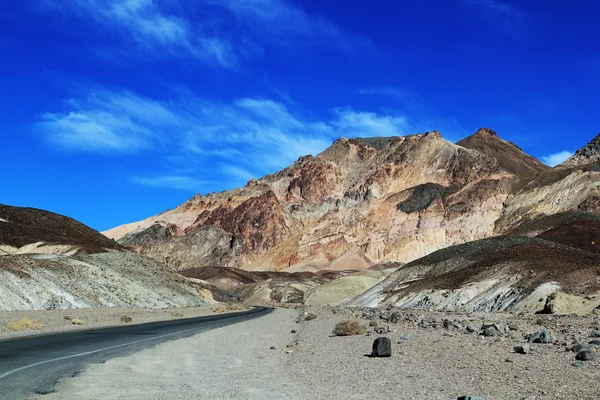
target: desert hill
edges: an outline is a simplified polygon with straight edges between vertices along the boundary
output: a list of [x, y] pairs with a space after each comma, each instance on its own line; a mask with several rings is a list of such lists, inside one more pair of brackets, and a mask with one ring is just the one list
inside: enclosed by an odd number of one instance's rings
[[130, 307], [161, 308], [200, 305], [212, 299], [212, 293], [205, 289], [209, 286], [192, 282], [160, 263], [129, 251], [96, 231], [68, 217], [37, 209], [0, 205], [0, 310], [35, 310], [104, 307]]
[[0, 254], [27, 253], [94, 253], [123, 250], [121, 246], [98, 232], [71, 218], [39, 209], [15, 207], [0, 204]]

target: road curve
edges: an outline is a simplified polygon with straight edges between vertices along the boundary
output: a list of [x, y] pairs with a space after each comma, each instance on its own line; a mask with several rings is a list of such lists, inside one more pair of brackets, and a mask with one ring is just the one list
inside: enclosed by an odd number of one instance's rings
[[124, 356], [166, 341], [187, 337], [207, 330], [252, 319], [270, 313], [272, 309], [264, 307], [257, 307], [248, 311], [193, 318], [107, 328], [34, 336], [0, 341], [0, 400], [24, 399], [33, 395], [52, 392], [55, 384], [61, 378], [76, 375], [85, 369], [86, 365], [94, 363], [101, 363], [111, 358]]

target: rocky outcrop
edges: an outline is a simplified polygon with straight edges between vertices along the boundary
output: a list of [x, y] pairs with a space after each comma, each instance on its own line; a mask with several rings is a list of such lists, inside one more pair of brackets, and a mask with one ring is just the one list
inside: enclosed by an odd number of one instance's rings
[[587, 145], [577, 150], [575, 154], [557, 167], [559, 168], [569, 168], [587, 165], [588, 164], [595, 163], [600, 161], [600, 133], [595, 138], [590, 141]]
[[[502, 141], [491, 131], [482, 130], [464, 141], [471, 149], [445, 141], [437, 131], [403, 137], [340, 139], [319, 155], [302, 157], [288, 168], [260, 179], [251, 181], [243, 188], [204, 196], [198, 195], [179, 207], [144, 221], [107, 232], [108, 237], [118, 237], [120, 243], [179, 269], [207, 266], [230, 266], [253, 270], [272, 270], [307, 271], [323, 269], [362, 269], [387, 261], [408, 262], [444, 247], [494, 235], [495, 221], [502, 215], [505, 202], [519, 184], [547, 168], [510, 143]], [[214, 228], [211, 238], [193, 232]]]

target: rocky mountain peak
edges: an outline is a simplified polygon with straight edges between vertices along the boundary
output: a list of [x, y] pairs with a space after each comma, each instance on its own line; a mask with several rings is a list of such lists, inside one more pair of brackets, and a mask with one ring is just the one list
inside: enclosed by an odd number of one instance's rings
[[575, 154], [557, 167], [567, 168], [580, 166], [600, 161], [600, 133], [583, 147], [577, 150]]
[[474, 134], [477, 135], [482, 136], [484, 137], [489, 136], [498, 138], [498, 134], [493, 130], [489, 128], [481, 127], [483, 128], [478, 129], [478, 131]]

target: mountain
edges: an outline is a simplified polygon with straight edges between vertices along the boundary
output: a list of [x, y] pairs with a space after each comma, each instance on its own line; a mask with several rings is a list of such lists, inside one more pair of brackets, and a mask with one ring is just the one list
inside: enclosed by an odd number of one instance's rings
[[600, 161], [600, 133], [595, 138], [590, 141], [587, 145], [577, 150], [575, 154], [557, 167], [561, 168], [568, 168], [580, 166]]
[[382, 262], [408, 262], [445, 247], [496, 235], [496, 221], [502, 216], [506, 201], [531, 180], [550, 169], [512, 144], [504, 141], [489, 129], [482, 129], [457, 144], [445, 141], [437, 131], [400, 137], [340, 139], [316, 157], [305, 156], [281, 171], [250, 182], [242, 188], [204, 196], [198, 195], [176, 208], [139, 222], [118, 227], [103, 233], [121, 244], [176, 269], [185, 269], [210, 266], [270, 271], [301, 271], [365, 269]]
[[130, 251], [96, 231], [70, 218], [43, 210], [0, 205], [0, 311], [60, 309], [98, 307], [129, 307], [162, 308], [204, 304], [212, 298], [212, 293], [206, 289], [211, 287], [190, 281], [162, 264]]

